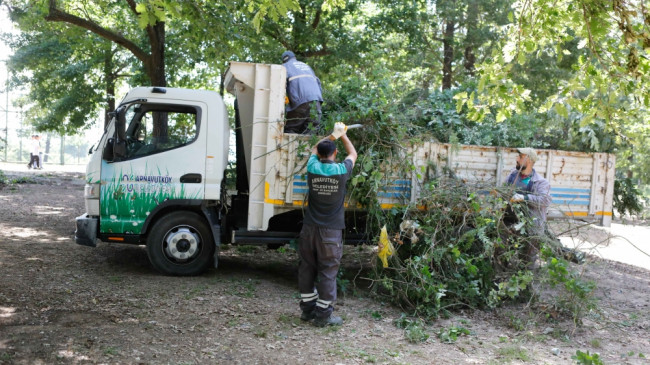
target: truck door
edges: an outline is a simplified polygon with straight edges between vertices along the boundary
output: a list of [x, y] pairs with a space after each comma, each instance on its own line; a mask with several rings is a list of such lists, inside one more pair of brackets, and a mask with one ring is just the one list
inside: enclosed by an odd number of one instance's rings
[[128, 105], [125, 111], [126, 133], [126, 148], [124, 154], [111, 162], [103, 161], [101, 171], [100, 223], [100, 232], [106, 234], [140, 234], [145, 220], [159, 205], [194, 199], [203, 199], [205, 179], [206, 132], [207, 106], [199, 102], [188, 105], [166, 100], [147, 99], [149, 101]]

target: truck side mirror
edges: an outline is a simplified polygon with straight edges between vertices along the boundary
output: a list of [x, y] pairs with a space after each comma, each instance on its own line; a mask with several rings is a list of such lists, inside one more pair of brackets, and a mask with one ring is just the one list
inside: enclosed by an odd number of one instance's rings
[[113, 141], [113, 161], [119, 161], [126, 157], [126, 122], [125, 117], [126, 107], [121, 105], [116, 111], [115, 133], [115, 137]]
[[113, 138], [109, 138], [102, 152], [102, 159], [109, 162], [112, 162], [114, 157], [113, 150], [114, 143], [114, 139]]

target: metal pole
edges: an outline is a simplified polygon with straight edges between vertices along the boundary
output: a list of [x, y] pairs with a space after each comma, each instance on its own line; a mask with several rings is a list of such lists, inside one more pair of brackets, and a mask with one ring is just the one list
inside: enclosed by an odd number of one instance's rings
[[61, 139], [60, 148], [60, 161], [61, 165], [65, 165], [65, 152], [64, 154], [65, 149], [64, 142], [65, 144], [65, 139], [63, 134], [59, 135], [61, 136], [60, 141]]
[[21, 104], [20, 121], [20, 128], [18, 133], [19, 145], [19, 152], [17, 160], [20, 162], [22, 162], [22, 152], [23, 154], [22, 147], [22, 137], [21, 135], [23, 131], [23, 121], [22, 106]]

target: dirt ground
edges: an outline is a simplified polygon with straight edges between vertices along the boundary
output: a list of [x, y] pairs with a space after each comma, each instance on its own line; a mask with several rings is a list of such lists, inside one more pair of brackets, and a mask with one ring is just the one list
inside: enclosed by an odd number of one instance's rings
[[[605, 364], [650, 364], [650, 271], [641, 268], [594, 257], [576, 268], [596, 282], [600, 311], [586, 315], [583, 326], [576, 327], [569, 319], [544, 319], [523, 302], [495, 310], [456, 312], [452, 317], [427, 324], [424, 331], [431, 336], [423, 343], [410, 343], [403, 329], [397, 328], [393, 322], [401, 313], [400, 309], [372, 298], [362, 277], [374, 254], [371, 247], [346, 247], [343, 268], [351, 278], [358, 277], [337, 303], [337, 312], [346, 322], [339, 328], [318, 328], [300, 322], [297, 301], [297, 256], [292, 249], [272, 250], [251, 246], [223, 248], [219, 267], [197, 277], [166, 277], [154, 272], [143, 247], [100, 242], [95, 249], [74, 244], [74, 218], [83, 213], [83, 174], [73, 172], [5, 172], [11, 179], [29, 174], [31, 182], [0, 186], [0, 364], [353, 364], [368, 363], [391, 364], [569, 364], [577, 351], [599, 353]], [[436, 334], [453, 326], [468, 328], [472, 333], [460, 337], [455, 343], [443, 343]]]

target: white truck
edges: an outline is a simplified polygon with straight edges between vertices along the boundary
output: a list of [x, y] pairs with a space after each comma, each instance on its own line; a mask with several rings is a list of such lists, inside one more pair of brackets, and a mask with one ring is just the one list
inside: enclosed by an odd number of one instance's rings
[[[224, 101], [217, 92], [155, 87], [140, 87], [129, 91], [113, 114], [113, 118], [92, 154], [87, 167], [84, 195], [86, 213], [76, 218], [75, 240], [79, 244], [95, 247], [97, 241], [145, 244], [151, 264], [162, 273], [173, 275], [197, 275], [216, 263], [221, 243], [280, 245], [296, 238], [300, 230], [307, 186], [304, 168], [311, 148], [310, 136], [283, 133], [283, 125], [286, 71], [282, 65], [232, 62], [225, 76], [226, 89], [235, 96], [236, 174], [236, 189], [232, 192], [225, 187], [229, 151], [230, 129]], [[608, 226], [612, 206], [614, 161], [612, 155], [540, 150], [541, 158], [536, 165], [537, 170], [551, 180], [555, 215], [597, 219]], [[383, 208], [415, 201], [418, 195], [424, 170], [434, 166], [439, 169], [447, 167], [461, 177], [501, 183], [514, 163], [515, 150], [506, 148], [448, 145], [429, 142], [407, 148], [404, 154], [416, 168], [409, 176], [386, 176], [386, 184], [378, 197]], [[363, 214], [346, 214], [346, 219], [358, 220], [345, 233], [346, 242], [368, 239], [363, 228]], [[349, 203], [346, 213], [359, 208], [357, 204]]]

